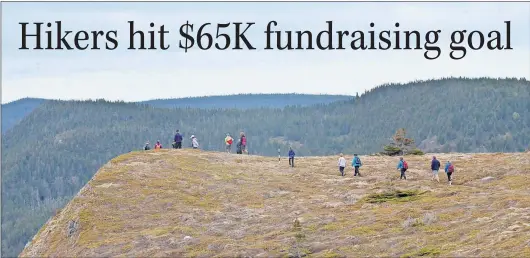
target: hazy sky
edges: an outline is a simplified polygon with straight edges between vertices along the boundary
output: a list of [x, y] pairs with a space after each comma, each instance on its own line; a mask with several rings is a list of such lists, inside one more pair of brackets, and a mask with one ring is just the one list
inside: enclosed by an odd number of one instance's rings
[[[355, 95], [383, 83], [454, 76], [523, 77], [530, 78], [530, 3], [270, 3], [73, 3], [2, 3], [2, 104], [24, 97], [35, 97], [61, 99], [103, 99], [133, 101], [150, 99], [242, 93], [314, 93]], [[370, 31], [369, 23], [373, 22], [376, 35], [382, 30], [395, 30], [394, 23], [400, 22], [400, 30], [413, 29], [420, 31], [423, 48], [425, 34], [430, 30], [441, 30], [437, 46], [441, 47], [441, 56], [435, 60], [426, 60], [423, 55], [425, 50], [297, 50], [289, 51], [263, 50], [267, 38], [263, 32], [271, 19], [277, 21], [276, 30], [311, 30], [315, 37], [318, 32], [327, 28], [326, 20], [333, 20], [333, 30]], [[117, 50], [19, 50], [22, 35], [20, 22], [52, 22], [61, 20], [63, 30], [104, 30], [117, 30], [119, 44]], [[203, 22], [256, 22], [245, 34], [257, 50], [201, 50], [196, 48], [185, 53], [179, 47], [179, 28], [187, 20], [195, 24], [195, 32]], [[502, 44], [506, 43], [505, 20], [511, 21], [511, 43], [513, 50], [490, 51], [485, 49], [478, 51], [468, 51], [464, 59], [456, 61], [449, 58], [451, 34], [454, 30], [481, 30], [486, 36], [490, 30], [502, 31]], [[169, 50], [127, 50], [129, 43], [129, 20], [134, 20], [137, 28], [147, 30], [150, 22], [164, 26], [169, 32], [164, 41], [171, 46]], [[349, 46], [352, 37], [345, 36], [344, 45]], [[215, 26], [210, 26], [205, 30], [215, 35]], [[234, 36], [232, 24], [226, 31]], [[106, 40], [100, 39], [99, 44], [104, 46]], [[34, 32], [34, 25], [27, 30]], [[30, 46], [36, 44], [30, 39]]]

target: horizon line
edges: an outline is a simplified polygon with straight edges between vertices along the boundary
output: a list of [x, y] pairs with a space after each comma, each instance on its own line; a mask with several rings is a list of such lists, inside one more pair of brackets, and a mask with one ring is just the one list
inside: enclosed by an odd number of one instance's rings
[[226, 94], [206, 95], [202, 95], [182, 97], [156, 98], [149, 99], [143, 100], [132, 101], [120, 100], [113, 100], [102, 98], [71, 99], [64, 99], [57, 98], [57, 99], [34, 97], [24, 97], [1, 104], [1, 105], [5, 105], [13, 103], [19, 101], [29, 99], [48, 101], [94, 101], [101, 100], [109, 102], [139, 103], [153, 101], [176, 100], [190, 99], [199, 98], [211, 98], [220, 97], [243, 96], [254, 95], [254, 96], [277, 95], [287, 95], [318, 96], [341, 97], [355, 97], [355, 95], [343, 94], [312, 93], [300, 93], [293, 92], [289, 93], [244, 93]]
[[[61, 98], [52, 99], [26, 96], [21, 98], [4, 103], [1, 103], [2, 106], [26, 99], [34, 99], [48, 101], [93, 101], [102, 100], [110, 102], [138, 103], [151, 101], [170, 100], [177, 100], [198, 98], [219, 97], [225, 97], [247, 95], [295, 95], [318, 96], [352, 97], [357, 95], [345, 94], [312, 93], [303, 93], [291, 92], [289, 93], [241, 93], [223, 94], [203, 95], [180, 97], [155, 98], [144, 100], [122, 100], [118, 99], [112, 100], [104, 98], [105, 97], [99, 98], [73, 99]], [[428, 79], [424, 79], [410, 80], [406, 82], [387, 82], [379, 84], [358, 95], [361, 96], [373, 89], [381, 87], [396, 85], [402, 85], [427, 82], [432, 81], [436, 81], [456, 79], [467, 80], [481, 79], [498, 80], [522, 80], [529, 81], [529, 78], [525, 77], [500, 77], [478, 76], [471, 77], [455, 76], [451, 76], [449, 77], [440, 77]]]

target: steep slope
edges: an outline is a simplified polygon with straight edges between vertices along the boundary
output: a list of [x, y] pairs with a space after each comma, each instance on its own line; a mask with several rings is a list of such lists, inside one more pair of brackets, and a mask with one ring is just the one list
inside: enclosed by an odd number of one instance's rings
[[396, 129], [402, 126], [426, 151], [493, 152], [521, 151], [530, 146], [530, 84], [529, 80], [505, 79], [463, 79], [453, 78], [446, 79], [382, 86], [364, 94], [358, 99], [304, 107], [287, 107], [283, 109], [260, 108], [243, 110], [229, 109], [213, 109], [203, 110], [190, 108], [160, 109], [144, 105], [121, 103], [77, 101], [64, 102], [48, 101], [25, 118], [11, 131], [5, 134], [2, 141], [2, 251], [11, 250], [10, 255], [16, 255], [56, 208], [61, 208], [93, 176], [97, 169], [111, 158], [119, 154], [142, 148], [144, 142], [160, 140], [165, 147], [170, 146], [174, 131], [178, 128], [185, 134], [185, 148], [189, 143], [188, 139], [191, 134], [197, 135], [202, 148], [208, 150], [222, 150], [225, 132], [236, 134], [241, 130], [246, 131], [251, 154], [276, 155], [278, 147], [286, 154], [289, 146], [293, 146], [299, 156], [316, 155], [335, 155], [340, 152], [365, 154], [379, 151]]
[[[399, 181], [395, 168], [396, 158], [369, 156], [360, 156], [364, 163], [361, 172], [364, 177], [354, 178], [350, 169], [345, 177], [339, 176], [336, 165], [337, 157], [314, 157], [297, 159], [295, 168], [289, 168], [284, 159], [280, 164], [276, 158], [236, 155], [188, 150], [134, 152], [117, 157], [101, 168], [73, 200], [52, 219], [46, 223], [20, 256], [25, 257], [48, 256], [187, 256], [208, 256], [231, 257], [246, 255], [261, 257], [303, 253], [312, 253], [318, 256], [415, 256], [439, 254], [445, 256], [530, 256], [530, 243], [527, 237], [530, 232], [530, 153], [504, 154], [437, 154], [442, 163], [449, 159], [456, 165], [453, 186], [448, 186], [442, 172], [441, 184], [430, 181], [430, 156], [407, 157], [409, 165], [408, 180]], [[401, 191], [409, 196], [385, 196], [380, 193], [395, 193]], [[295, 219], [300, 222], [299, 232], [294, 230]]]
[[2, 114], [1, 123], [2, 121], [1, 130], [2, 134], [3, 134], [10, 129], [19, 122], [41, 104], [46, 100], [43, 99], [29, 98], [26, 98], [4, 104], [1, 105], [1, 116]]

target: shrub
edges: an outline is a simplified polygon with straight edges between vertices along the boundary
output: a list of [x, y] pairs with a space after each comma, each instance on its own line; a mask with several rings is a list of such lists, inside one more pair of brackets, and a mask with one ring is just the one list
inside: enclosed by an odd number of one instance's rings
[[424, 155], [424, 151], [423, 153], [422, 151], [418, 149], [414, 149], [410, 151], [406, 154], [413, 155]]

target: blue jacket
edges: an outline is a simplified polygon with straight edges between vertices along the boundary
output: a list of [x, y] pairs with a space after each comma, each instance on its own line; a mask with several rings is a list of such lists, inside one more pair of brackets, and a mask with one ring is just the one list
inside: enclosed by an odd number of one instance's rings
[[449, 162], [447, 162], [445, 166], [445, 171], [447, 174], [450, 165], [452, 164]]
[[182, 136], [180, 133], [177, 133], [174, 138], [174, 141], [177, 142], [182, 142], [183, 137]]
[[360, 158], [356, 156], [354, 156], [354, 158], [352, 160], [352, 167], [361, 167], [362, 165]]
[[403, 167], [403, 162], [401, 159], [398, 164], [397, 169], [402, 169]]
[[441, 166], [439, 160], [435, 159], [433, 159], [431, 163], [431, 170], [439, 170], [440, 166]]
[[294, 158], [295, 154], [296, 153], [292, 150], [290, 150], [288, 154], [289, 156], [289, 158]]

